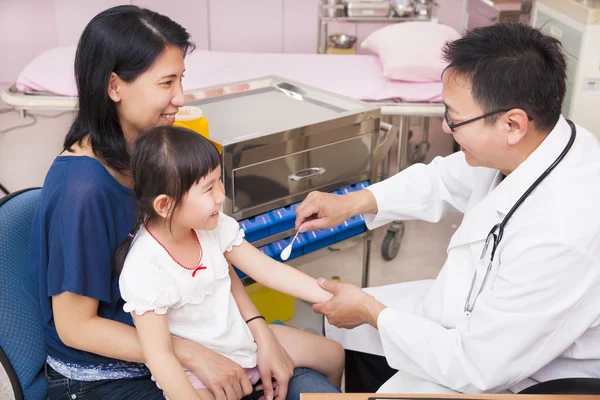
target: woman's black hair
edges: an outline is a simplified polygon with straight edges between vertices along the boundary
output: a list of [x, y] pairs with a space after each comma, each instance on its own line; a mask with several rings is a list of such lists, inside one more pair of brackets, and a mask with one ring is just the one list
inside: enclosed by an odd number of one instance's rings
[[131, 168], [138, 211], [138, 217], [137, 222], [132, 231], [132, 235], [127, 237], [120, 246], [115, 255], [115, 268], [117, 272], [121, 271], [132, 241], [132, 237], [146, 221], [157, 216], [154, 206], [154, 200], [160, 195], [164, 194], [173, 199], [170, 210], [169, 223], [180, 204], [182, 199], [192, 186], [197, 183], [220, 165], [220, 157], [218, 151], [211, 142], [199, 134], [184, 128], [170, 126], [154, 127], [143, 134], [135, 141], [131, 156]]
[[123, 5], [108, 9], [95, 16], [85, 27], [78, 44], [74, 67], [79, 99], [78, 113], [64, 141], [63, 148], [68, 152], [75, 143], [80, 143], [85, 136], [89, 135], [93, 152], [109, 166], [119, 171], [128, 170], [130, 158], [115, 104], [108, 96], [109, 79], [113, 72], [126, 82], [131, 82], [144, 72], [147, 71], [168, 45], [180, 48], [185, 56], [196, 47], [190, 41], [190, 35], [184, 28], [166, 16], [131, 5]]

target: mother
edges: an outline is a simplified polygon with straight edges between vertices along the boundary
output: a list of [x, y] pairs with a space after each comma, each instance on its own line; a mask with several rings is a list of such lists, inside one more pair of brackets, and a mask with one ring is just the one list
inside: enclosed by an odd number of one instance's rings
[[[50, 399], [82, 398], [123, 399], [163, 399], [163, 394], [156, 386], [144, 364], [144, 356], [130, 315], [123, 311], [117, 276], [112, 269], [112, 255], [133, 227], [136, 215], [129, 164], [129, 148], [142, 131], [158, 125], [173, 124], [175, 114], [184, 102], [181, 81], [184, 70], [184, 56], [194, 48], [185, 29], [167, 17], [135, 6], [119, 6], [101, 12], [88, 23], [79, 41], [75, 62], [75, 72], [79, 97], [79, 111], [64, 142], [64, 151], [54, 161], [46, 177], [34, 219], [30, 255], [31, 267], [41, 303], [48, 354], [46, 369]], [[338, 391], [324, 377], [310, 370], [296, 369], [265, 323], [261, 321], [251, 327], [258, 346], [258, 361], [266, 398], [299, 399], [299, 392], [323, 392]], [[250, 394], [246, 374], [238, 364], [196, 343], [174, 338], [172, 344], [177, 357], [183, 366], [193, 371], [215, 394], [218, 400], [236, 400]], [[245, 292], [245, 297], [239, 300], [254, 308]], [[276, 381], [274, 392], [272, 378]]]

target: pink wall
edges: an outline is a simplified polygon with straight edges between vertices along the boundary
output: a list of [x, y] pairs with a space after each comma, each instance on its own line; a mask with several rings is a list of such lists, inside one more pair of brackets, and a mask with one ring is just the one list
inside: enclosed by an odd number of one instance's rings
[[[38, 54], [52, 47], [74, 45], [88, 21], [100, 11], [115, 5], [127, 3], [149, 8], [169, 16], [184, 26], [190, 33], [198, 48], [226, 51], [314, 53], [317, 46], [317, 6], [320, 0], [255, 0], [249, 1], [229, 0], [65, 0], [0, 0], [0, 85], [14, 82], [22, 68]], [[436, 0], [440, 5], [438, 16], [441, 22], [461, 31], [464, 0]], [[329, 25], [329, 33], [342, 32], [358, 35], [359, 42], [382, 24], [338, 24]], [[172, 5], [176, 1], [177, 7]]]
[[193, 41], [198, 49], [209, 49], [208, 19], [208, 0], [177, 0], [177, 3], [183, 3], [175, 8], [173, 5], [173, 0], [132, 0], [131, 3], [140, 7], [147, 8], [160, 13], [166, 15], [183, 26], [191, 35]]
[[54, 16], [54, 8], [52, 0], [1, 0], [0, 8], [0, 82], [7, 83], [15, 80], [22, 68], [38, 54], [45, 50], [57, 46], [57, 33]]

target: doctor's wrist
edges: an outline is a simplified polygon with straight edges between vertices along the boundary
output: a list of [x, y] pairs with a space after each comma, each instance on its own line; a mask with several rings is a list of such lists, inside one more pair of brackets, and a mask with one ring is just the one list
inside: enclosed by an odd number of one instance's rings
[[351, 215], [348, 216], [348, 218], [356, 215], [363, 214], [376, 214], [378, 210], [377, 207], [377, 203], [375, 197], [371, 191], [367, 189], [364, 189], [359, 191], [353, 192], [346, 195], [351, 201]]
[[369, 300], [364, 302], [364, 321], [376, 329], [378, 329], [377, 323], [379, 316], [384, 309], [388, 308], [384, 304], [375, 299], [373, 296], [369, 295]]

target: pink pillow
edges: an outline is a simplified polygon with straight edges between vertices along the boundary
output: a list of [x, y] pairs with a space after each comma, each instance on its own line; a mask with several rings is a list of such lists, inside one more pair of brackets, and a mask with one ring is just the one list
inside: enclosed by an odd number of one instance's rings
[[383, 75], [389, 79], [413, 82], [431, 82], [440, 81], [443, 70], [447, 64], [442, 58], [441, 53], [442, 48], [445, 43], [459, 38], [460, 34], [450, 27], [438, 23], [428, 22], [404, 22], [386, 26], [373, 32], [362, 42], [361, 47], [377, 54], [383, 67]]
[[76, 50], [76, 46], [70, 46], [66, 47], [59, 47], [50, 49], [40, 54], [23, 69], [16, 81], [16, 85], [19, 92], [41, 91], [45, 91], [60, 95], [71, 96], [77, 96], [77, 89], [74, 74], [74, 61]]

